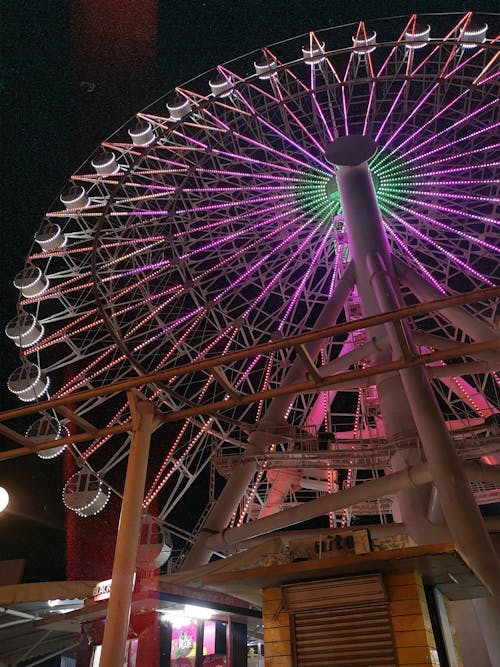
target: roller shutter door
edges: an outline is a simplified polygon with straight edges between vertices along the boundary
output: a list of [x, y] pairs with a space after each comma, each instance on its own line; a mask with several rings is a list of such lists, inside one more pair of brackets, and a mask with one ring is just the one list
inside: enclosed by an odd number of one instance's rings
[[346, 578], [286, 586], [282, 590], [284, 607], [291, 615], [295, 662], [295, 667], [393, 667], [397, 665], [387, 598], [382, 579], [379, 575], [369, 575], [364, 577]]

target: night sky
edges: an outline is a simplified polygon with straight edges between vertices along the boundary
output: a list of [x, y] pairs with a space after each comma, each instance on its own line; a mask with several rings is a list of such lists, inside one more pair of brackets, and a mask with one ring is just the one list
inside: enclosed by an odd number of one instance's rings
[[[0, 77], [2, 150], [1, 215], [0, 227], [2, 254], [1, 264], [2, 294], [0, 301], [0, 359], [0, 409], [5, 410], [20, 404], [5, 387], [8, 376], [19, 364], [15, 346], [2, 335], [5, 324], [16, 315], [17, 292], [11, 283], [16, 273], [22, 269], [25, 256], [45, 211], [59, 194], [72, 172], [83, 162], [95, 146], [140, 109], [175, 86], [234, 57], [262, 46], [315, 29], [373, 18], [419, 12], [465, 11], [472, 7], [476, 11], [498, 11], [497, 2], [476, 0], [472, 3], [441, 1], [405, 2], [357, 2], [274, 0], [193, 2], [193, 0], [159, 1], [156, 36], [150, 9], [154, 3], [134, 1], [111, 2], [18, 0], [4, 3], [1, 24], [2, 59]], [[0, 482], [12, 495], [11, 511], [0, 517], [0, 558], [27, 558], [25, 580], [51, 580], [65, 577], [65, 512], [61, 501], [62, 479], [61, 462], [45, 463], [32, 456], [0, 463]], [[104, 27], [110, 16], [118, 17], [115, 32], [106, 34]], [[0, 438], [0, 449], [8, 449], [12, 444]]]

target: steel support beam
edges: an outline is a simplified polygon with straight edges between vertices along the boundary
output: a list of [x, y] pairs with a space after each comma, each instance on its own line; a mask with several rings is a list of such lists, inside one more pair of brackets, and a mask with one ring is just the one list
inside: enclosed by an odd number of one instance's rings
[[[393, 437], [395, 425], [392, 420], [403, 418], [406, 413], [415, 426], [427, 460], [449, 530], [468, 564], [480, 577], [492, 593], [500, 594], [500, 562], [488, 534], [461, 463], [448, 432], [424, 367], [408, 367], [399, 371], [400, 384], [395, 380], [378, 384], [382, 413], [389, 438]], [[357, 285], [365, 315], [392, 311], [402, 305], [391, 256], [367, 161], [373, 154], [376, 147], [370, 138], [355, 135], [338, 139], [327, 148], [327, 158], [338, 166], [336, 174], [351, 254], [356, 267]], [[393, 354], [408, 361], [417, 355], [408, 325], [403, 319], [395, 323], [384, 325]], [[421, 494], [412, 494], [405, 506], [404, 522], [409, 524], [414, 517], [416, 528], [425, 539], [428, 500]], [[477, 329], [476, 335], [481, 338], [488, 335]], [[398, 393], [398, 385], [405, 390]]]
[[154, 405], [147, 401], [137, 401], [130, 393], [129, 400], [134, 426], [127, 469], [112, 571], [112, 580], [101, 655], [100, 667], [123, 667], [127, 640], [138, 545], [139, 541], [143, 499], [151, 435], [153, 428]]

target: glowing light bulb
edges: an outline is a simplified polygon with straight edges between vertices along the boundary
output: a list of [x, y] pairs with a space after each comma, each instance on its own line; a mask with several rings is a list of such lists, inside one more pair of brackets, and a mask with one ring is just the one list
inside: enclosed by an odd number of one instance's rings
[[9, 494], [7, 491], [4, 487], [0, 487], [0, 512], [2, 512], [5, 510], [9, 503]]

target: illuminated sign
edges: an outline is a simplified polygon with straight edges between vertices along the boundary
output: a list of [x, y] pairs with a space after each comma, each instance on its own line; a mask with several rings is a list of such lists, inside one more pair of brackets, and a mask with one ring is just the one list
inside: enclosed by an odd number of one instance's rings
[[110, 597], [111, 584], [112, 580], [108, 579], [98, 583], [93, 590], [93, 598], [95, 602], [100, 600], [107, 599]]
[[[108, 579], [97, 583], [93, 590], [93, 600], [98, 601], [102, 600], [109, 599], [111, 590], [111, 586], [112, 580]], [[132, 590], [134, 589], [135, 585], [135, 572], [133, 581]]]

